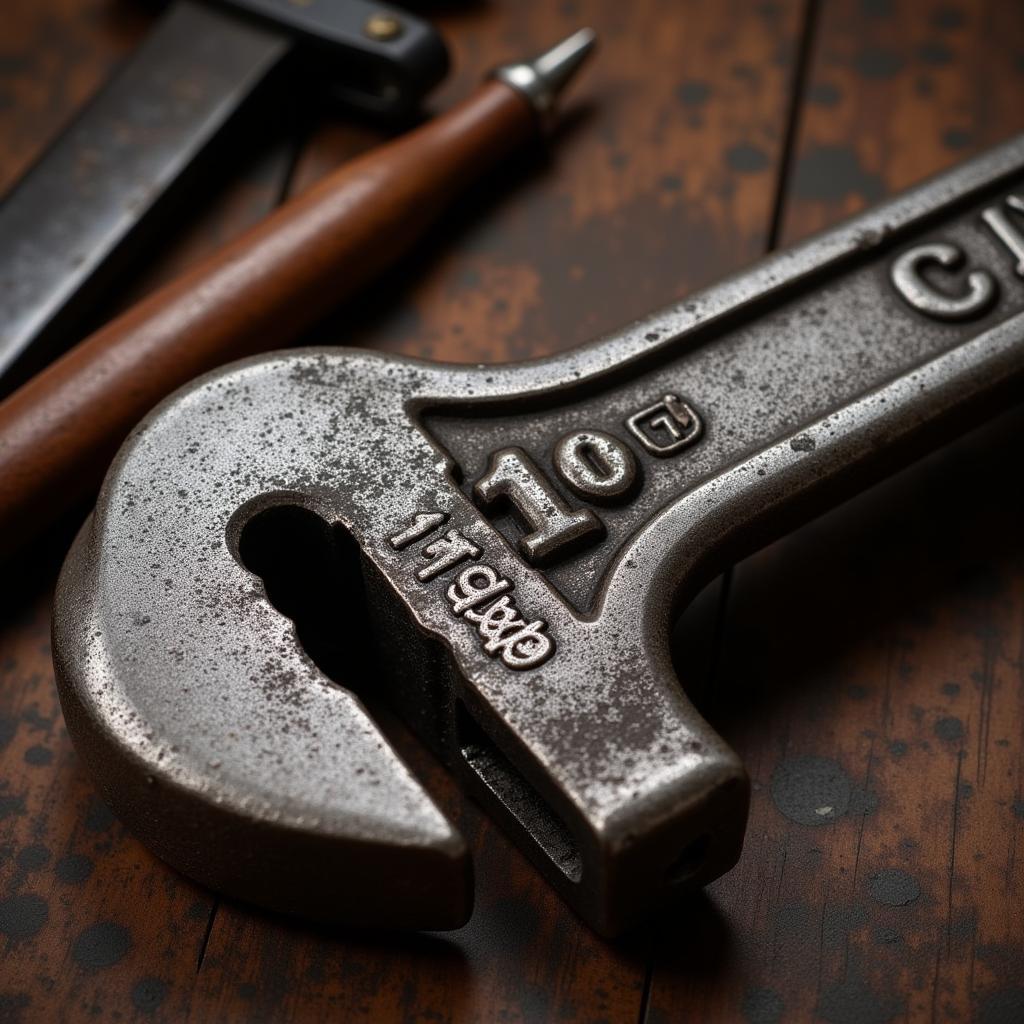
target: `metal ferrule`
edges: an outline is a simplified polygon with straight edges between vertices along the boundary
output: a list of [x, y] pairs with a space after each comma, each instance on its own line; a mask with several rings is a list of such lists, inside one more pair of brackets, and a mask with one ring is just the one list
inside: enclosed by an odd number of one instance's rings
[[553, 129], [558, 98], [568, 83], [592, 52], [596, 44], [597, 36], [593, 29], [583, 28], [531, 61], [503, 65], [493, 70], [489, 77], [504, 83], [524, 95], [536, 113], [543, 131], [547, 132]]

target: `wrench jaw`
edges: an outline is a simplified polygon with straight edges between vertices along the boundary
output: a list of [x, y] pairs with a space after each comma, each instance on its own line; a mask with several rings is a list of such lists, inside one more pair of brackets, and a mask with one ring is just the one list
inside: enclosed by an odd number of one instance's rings
[[[225, 390], [215, 386], [166, 405], [128, 442], [112, 469], [96, 510], [77, 539], [59, 579], [53, 624], [54, 658], [62, 708], [76, 748], [111, 808], [145, 844], [179, 871], [230, 896], [286, 913], [335, 924], [444, 930], [464, 925], [472, 906], [472, 870], [464, 842], [381, 735], [356, 696], [329, 683], [301, 650], [292, 623], [269, 604], [258, 582], [230, 555], [229, 513], [243, 502], [217, 501], [214, 483], [231, 477], [223, 459], [251, 468], [251, 442], [210, 419], [198, 449], [194, 414], [224, 401]], [[183, 474], [182, 458], [206, 466]]]
[[[451, 468], [406, 414], [405, 397], [436, 386], [430, 370], [380, 357], [310, 353], [246, 362], [192, 385], [148, 418], [117, 458], [90, 525], [78, 540], [60, 582], [54, 630], [60, 688], [72, 734], [111, 805], [154, 851], [194, 878], [240, 898], [317, 919], [440, 929], [461, 923], [470, 905], [468, 859], [461, 840], [385, 743], [354, 694], [328, 683], [299, 643], [294, 625], [241, 553], [248, 528], [277, 505], [299, 506], [328, 532], [343, 527], [358, 549], [370, 620], [356, 642], [377, 644], [373, 681], [514, 836], [581, 917], [602, 934], [616, 935], [732, 865], [744, 819], [746, 786], [741, 766], [684, 699], [666, 656], [651, 657], [636, 604], [625, 602], [620, 620], [582, 620], [516, 553], [451, 479]], [[347, 569], [327, 572], [339, 587]]]
[[742, 763], [687, 702], [666, 655], [655, 670], [624, 671], [609, 689], [590, 687], [589, 681], [607, 679], [614, 662], [602, 651], [593, 659], [586, 657], [591, 641], [582, 629], [575, 637], [567, 620], [559, 631], [559, 658], [575, 657], [573, 667], [523, 684], [539, 695], [532, 706], [501, 702], [517, 683], [507, 679], [495, 691], [482, 670], [464, 667], [432, 636], [403, 615], [402, 603], [384, 579], [366, 589], [375, 632], [383, 639], [378, 664], [392, 704], [462, 783], [463, 787], [520, 846], [540, 872], [589, 926], [602, 935], [613, 938], [666, 908], [677, 906], [689, 893], [730, 869], [739, 855], [746, 818], [749, 786]]
[[463, 762], [453, 766], [468, 792], [502, 825], [561, 896], [593, 930], [612, 939], [655, 917], [679, 907], [696, 890], [731, 869], [740, 855], [748, 808], [749, 784], [743, 767], [732, 752], [701, 752], [699, 767], [694, 767], [694, 750], [680, 756], [672, 777], [662, 781], [658, 789], [641, 795], [635, 787], [623, 785], [615, 795], [618, 806], [607, 819], [590, 808], [573, 803], [553, 788], [552, 779], [562, 773], [550, 762], [527, 777], [529, 759], [520, 752], [516, 767], [491, 744], [476, 735], [462, 747]]
[[662, 816], [651, 806], [643, 812], [643, 835], [637, 835], [625, 821], [615, 831], [614, 842], [609, 841], [604, 856], [608, 864], [597, 896], [602, 914], [597, 930], [611, 937], [680, 909], [694, 892], [728, 872], [739, 861], [749, 807], [749, 780], [735, 757], [695, 774], [690, 773], [662, 796]]

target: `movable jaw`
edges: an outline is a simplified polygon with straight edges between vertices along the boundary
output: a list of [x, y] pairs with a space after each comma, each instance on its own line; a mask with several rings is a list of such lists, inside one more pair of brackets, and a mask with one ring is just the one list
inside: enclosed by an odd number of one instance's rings
[[1024, 143], [1016, 142], [616, 336], [556, 358], [506, 367], [455, 367], [391, 359], [353, 350], [309, 350], [241, 363], [189, 385], [146, 419], [123, 448], [61, 578], [55, 614], [55, 658], [68, 727], [111, 804], [152, 848], [191, 876], [242, 898], [317, 918], [437, 928], [456, 926], [469, 912], [468, 864], [462, 842], [396, 757], [349, 688], [382, 692], [510, 832], [563, 896], [596, 930], [614, 935], [728, 869], [738, 856], [747, 809], [747, 780], [737, 758], [688, 703], [668, 659], [672, 614], [719, 568], [873, 480], [1014, 395], [1024, 379], [1024, 292], [1007, 257], [1005, 197], [1012, 174], [1024, 178]]

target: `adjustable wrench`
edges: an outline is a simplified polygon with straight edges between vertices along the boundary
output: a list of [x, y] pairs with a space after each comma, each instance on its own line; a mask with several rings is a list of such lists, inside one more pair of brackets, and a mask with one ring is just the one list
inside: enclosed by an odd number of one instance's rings
[[[60, 576], [54, 619], [54, 658], [69, 732], [111, 807], [162, 857], [196, 879], [235, 896], [294, 913], [362, 923], [454, 927], [470, 907], [468, 856], [461, 838], [398, 760], [349, 686], [368, 686], [386, 697], [513, 836], [562, 896], [598, 931], [613, 936], [730, 869], [740, 853], [749, 796], [744, 766], [689, 703], [669, 661], [669, 628], [683, 604], [723, 567], [1019, 396], [1024, 367], [1024, 136], [843, 225], [589, 346], [552, 358], [508, 366], [447, 366], [353, 350], [304, 350], [244, 361], [195, 381], [151, 413], [124, 446]], [[373, 668], [371, 679], [354, 678], [360, 656]]]
[[6, 393], [38, 369], [60, 348], [82, 336], [76, 320], [137, 249], [143, 233], [250, 96], [284, 66], [294, 82], [301, 77], [306, 92], [323, 95], [372, 114], [393, 116], [410, 111], [441, 78], [447, 67], [447, 51], [438, 34], [423, 20], [370, 0], [319, 0], [316, 4], [284, 0], [175, 0], [130, 59], [0, 205], [0, 393]]

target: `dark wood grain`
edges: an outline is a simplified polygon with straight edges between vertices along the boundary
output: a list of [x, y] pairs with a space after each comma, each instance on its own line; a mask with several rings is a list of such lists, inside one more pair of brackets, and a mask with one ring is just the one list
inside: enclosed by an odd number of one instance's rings
[[[102, 811], [61, 727], [48, 659], [46, 601], [61, 554], [59, 539], [17, 564], [1, 630], [0, 751], [0, 1019], [196, 1020], [663, 1021], [1015, 1021], [1024, 1017], [1021, 859], [1024, 607], [1024, 495], [1014, 461], [1024, 420], [1018, 412], [972, 436], [746, 562], [697, 601], [678, 629], [702, 708], [747, 761], [755, 786], [748, 840], [739, 866], [693, 902], [686, 915], [614, 946], [591, 935], [411, 739], [400, 749], [471, 842], [478, 873], [476, 913], [469, 927], [448, 935], [404, 936], [325, 932], [217, 900], [158, 863]], [[829, 0], [810, 23], [803, 3], [685, 2], [518, 4], [507, 2], [440, 9], [456, 57], [453, 74], [433, 102], [441, 110], [466, 95], [486, 66], [540, 48], [584, 21], [603, 31], [604, 50], [578, 86], [563, 137], [546, 157], [521, 158], [473, 189], [410, 258], [312, 336], [436, 358], [498, 360], [554, 351], [591, 338], [754, 259], [774, 240], [797, 238], [1024, 126], [1019, 97], [1024, 37], [1016, 4]], [[271, 156], [258, 176], [220, 196], [162, 256], [158, 275], [188, 263], [256, 217], [286, 180], [286, 160]], [[327, 120], [304, 142], [292, 187], [300, 188], [384, 137], [366, 125]], [[60, 39], [82, 39], [84, 76], [123, 36], [76, 23], [65, 0], [16, 7], [27, 40], [46, 17], [63, 16]], [[801, 779], [846, 809], [826, 826], [802, 824]], [[19, 145], [38, 146], [60, 119], [19, 121]], [[74, 77], [74, 45], [63, 43], [68, 79]], [[806, 75], [795, 74], [805, 40]]]
[[910, 0], [834, 0], [822, 4], [814, 35], [813, 58], [798, 122], [798, 146], [792, 177], [787, 183], [781, 241], [788, 242], [822, 228], [891, 193], [907, 187], [1023, 130], [1024, 112], [1017, 98], [1024, 78], [1024, 6], [991, 0], [926, 4]]
[[[547, 153], [527, 154], [473, 190], [403, 268], [373, 289], [357, 308], [347, 307], [318, 336], [447, 360], [508, 360], [561, 350], [593, 339], [762, 255], [769, 231], [802, 4], [794, 0], [775, 5], [723, 2], [640, 0], [626, 4], [594, 0], [588, 3], [468, 5], [442, 19], [454, 52], [454, 73], [434, 101], [439, 108], [457, 100], [495, 63], [539, 49], [582, 24], [592, 24], [600, 34], [599, 52], [567, 100], [560, 137]], [[312, 137], [296, 172], [299, 185], [350, 153], [361, 136], [337, 124]]]

